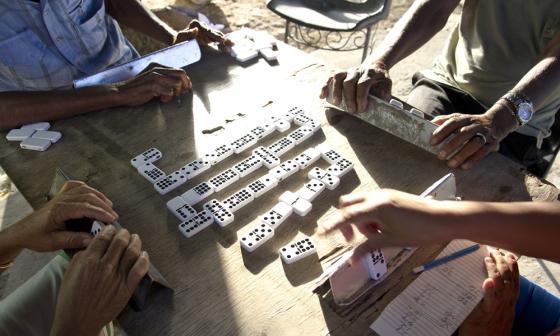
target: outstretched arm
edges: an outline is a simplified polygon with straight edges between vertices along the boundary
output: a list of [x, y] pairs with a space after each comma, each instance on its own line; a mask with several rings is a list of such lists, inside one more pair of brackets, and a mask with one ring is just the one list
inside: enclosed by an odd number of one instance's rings
[[436, 201], [393, 190], [386, 190], [377, 192], [349, 194], [340, 198], [340, 210], [333, 219], [319, 228], [319, 234], [326, 234], [339, 229], [347, 240], [353, 240], [356, 229], [368, 238], [357, 249], [356, 257], [376, 248], [388, 246], [417, 246], [444, 242], [454, 239], [467, 239], [499, 247], [522, 254], [560, 262], [560, 251], [556, 246], [560, 231], [560, 204], [555, 202], [516, 202], [500, 203]]

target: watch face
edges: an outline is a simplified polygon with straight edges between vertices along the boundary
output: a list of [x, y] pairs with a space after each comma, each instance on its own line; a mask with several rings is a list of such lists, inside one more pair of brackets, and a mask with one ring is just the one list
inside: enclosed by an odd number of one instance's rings
[[531, 105], [532, 104], [524, 103], [520, 103], [518, 107], [518, 115], [521, 120], [525, 123], [529, 122], [532, 117], [533, 113], [533, 109]]

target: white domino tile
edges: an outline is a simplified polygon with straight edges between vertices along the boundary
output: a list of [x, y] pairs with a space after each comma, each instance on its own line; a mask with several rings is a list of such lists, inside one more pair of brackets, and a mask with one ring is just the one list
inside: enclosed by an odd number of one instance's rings
[[301, 126], [302, 126], [309, 122], [313, 120], [313, 119], [303, 114], [302, 114], [295, 116], [295, 117], [293, 121], [296, 125]]
[[271, 239], [274, 235], [274, 229], [263, 223], [261, 223], [247, 234], [239, 239], [240, 240], [240, 244], [247, 252], [252, 252], [261, 246], [267, 241]]
[[325, 189], [326, 187], [324, 183], [318, 180], [314, 179], [313, 179], [308, 182], [296, 192], [297, 196], [311, 202], [317, 198]]
[[371, 279], [377, 280], [387, 273], [387, 264], [383, 253], [381, 249], [377, 249], [366, 254], [363, 259], [366, 265]]
[[389, 102], [389, 104], [390, 104], [401, 109], [405, 108], [404, 107], [403, 103], [400, 101], [395, 99], [391, 99]]
[[293, 211], [297, 214], [301, 216], [305, 216], [310, 212], [312, 208], [312, 204], [308, 201], [300, 197], [296, 194], [290, 191], [285, 191], [279, 198], [280, 201], [285, 203], [293, 208]]
[[341, 177], [345, 175], [352, 170], [353, 170], [354, 164], [348, 160], [343, 158], [339, 160], [334, 164], [329, 167], [328, 167], [326, 171], [331, 174], [340, 178]]
[[215, 192], [219, 192], [235, 182], [241, 177], [239, 175], [234, 169], [230, 168], [221, 173], [209, 179], [209, 184], [214, 187]]
[[149, 181], [153, 184], [166, 177], [165, 173], [160, 169], [157, 167], [152, 163], [149, 162], [138, 168], [138, 172]]
[[230, 224], [234, 221], [234, 216], [232, 212], [228, 211], [224, 204], [215, 199], [214, 199], [204, 204], [203, 208], [211, 213], [214, 218], [214, 220], [219, 226], [224, 227]]
[[204, 155], [203, 158], [209, 162], [213, 165], [218, 163], [224, 160], [234, 154], [234, 151], [232, 147], [226, 144], [217, 147], [213, 150]]
[[275, 177], [279, 180], [281, 181], [285, 179], [299, 171], [299, 166], [295, 161], [291, 160], [287, 160], [279, 166], [276, 167], [270, 170], [269, 169], [269, 174]]
[[314, 167], [309, 171], [308, 176], [311, 179], [316, 179], [324, 183], [327, 189], [332, 190], [334, 190], [340, 183], [340, 179], [337, 177], [333, 175], [318, 167]]
[[132, 165], [133, 166], [138, 169], [140, 167], [149, 162], [152, 163], [162, 158], [162, 154], [158, 149], [154, 148], [151, 148], [140, 154], [135, 157], [130, 161]]
[[230, 145], [233, 149], [236, 154], [238, 154], [244, 151], [257, 143], [257, 137], [251, 134], [246, 134], [233, 141]]
[[210, 212], [203, 210], [192, 218], [186, 221], [182, 222], [179, 226], [180, 231], [185, 237], [190, 238], [203, 230], [208, 227], [214, 222], [214, 218]]
[[22, 141], [30, 137], [36, 131], [33, 129], [12, 129], [7, 133], [6, 138], [9, 141]]
[[286, 137], [280, 139], [271, 145], [266, 148], [269, 152], [277, 157], [281, 157], [284, 154], [290, 150], [295, 147], [295, 142], [292, 140]]
[[279, 253], [282, 259], [287, 265], [300, 260], [316, 253], [316, 249], [314, 244], [309, 237], [301, 239], [286, 245], [279, 249]]
[[290, 107], [288, 110], [288, 112], [294, 115], [294, 117], [298, 115], [301, 115], [305, 113], [305, 111], [301, 108], [297, 106], [293, 106], [295, 107]]
[[203, 182], [188, 190], [184, 193], [181, 196], [187, 204], [192, 206], [196, 204], [214, 193], [214, 187], [207, 182]]
[[239, 174], [239, 176], [242, 178], [252, 173], [260, 168], [263, 164], [263, 159], [258, 155], [252, 155], [237, 164], [232, 168]]
[[278, 228], [281, 224], [285, 222], [288, 217], [293, 213], [293, 208], [289, 205], [283, 202], [279, 202], [271, 209], [260, 217], [262, 223], [266, 224], [274, 229]]
[[280, 159], [276, 156], [272, 154], [265, 148], [261, 146], [253, 150], [253, 155], [255, 155], [259, 157], [263, 162], [264, 166], [269, 169], [273, 168], [279, 165], [280, 165]]
[[155, 190], [162, 195], [166, 194], [174, 190], [183, 184], [187, 181], [187, 177], [179, 171], [175, 171], [164, 178], [155, 183], [154, 186]]
[[276, 129], [275, 125], [269, 122], [265, 122], [251, 129], [250, 133], [258, 139], [261, 139], [273, 133]]
[[251, 190], [255, 198], [259, 197], [277, 186], [279, 182], [277, 178], [269, 174], [266, 174], [248, 185], [247, 188]]
[[254, 195], [249, 188], [243, 188], [224, 200], [222, 203], [232, 214], [249, 204], [254, 200]]
[[184, 166], [180, 169], [183, 173], [189, 179], [191, 179], [199, 175], [208, 170], [212, 167], [212, 165], [211, 161], [210, 161], [205, 158], [201, 158], [194, 161]]
[[39, 122], [35, 123], [24, 125], [20, 128], [23, 130], [32, 129], [30, 130], [41, 131], [45, 131], [49, 130], [51, 126], [49, 122]]
[[182, 197], [178, 196], [167, 202], [167, 207], [172, 214], [182, 221], [186, 221], [192, 218], [196, 215], [196, 211], [192, 207], [186, 203]]
[[317, 148], [321, 153], [321, 155], [324, 160], [331, 164], [335, 164], [335, 163], [343, 158], [337, 151], [331, 148], [326, 145], [321, 145]]
[[274, 123], [276, 130], [280, 132], [284, 132], [290, 129], [291, 125], [290, 122], [283, 118], [275, 122]]
[[321, 159], [321, 154], [317, 149], [312, 147], [307, 149], [303, 152], [294, 158], [293, 160], [299, 165], [300, 169], [304, 169], [308, 167], [312, 164], [316, 162], [320, 157]]
[[314, 133], [312, 129], [306, 126], [302, 126], [297, 129], [289, 134], [288, 137], [289, 138], [294, 141], [296, 145], [300, 144], [311, 137]]

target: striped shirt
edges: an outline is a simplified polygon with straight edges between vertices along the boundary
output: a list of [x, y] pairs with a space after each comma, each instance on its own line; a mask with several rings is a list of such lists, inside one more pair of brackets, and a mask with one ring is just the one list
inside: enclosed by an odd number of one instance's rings
[[48, 90], [70, 87], [74, 79], [99, 72], [111, 66], [128, 62], [139, 55], [124, 36], [115, 20], [106, 13], [104, 0], [42, 0], [38, 2], [27, 0], [0, 1], [0, 91], [33, 90]]

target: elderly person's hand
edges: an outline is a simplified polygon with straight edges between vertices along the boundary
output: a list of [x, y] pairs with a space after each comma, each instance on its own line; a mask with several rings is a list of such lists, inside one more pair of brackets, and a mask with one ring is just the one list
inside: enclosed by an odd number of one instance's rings
[[485, 266], [489, 277], [483, 282], [482, 286], [484, 293], [484, 298], [464, 322], [458, 331], [460, 335], [492, 336], [511, 335], [512, 328], [515, 315], [515, 308], [519, 294], [519, 272], [516, 257], [510, 253], [505, 253], [505, 257], [500, 250], [494, 250], [484, 259]]
[[79, 181], [68, 181], [62, 188], [58, 195], [41, 208], [7, 229], [11, 237], [12, 242], [22, 248], [27, 248], [38, 252], [55, 251], [61, 249], [74, 249], [86, 247], [92, 238], [90, 233], [66, 231], [65, 221], [72, 219], [89, 218], [106, 223], [112, 223], [119, 217], [112, 207], [113, 203], [99, 191]]
[[507, 135], [515, 130], [518, 126], [518, 122], [509, 109], [505, 104], [500, 101], [489, 109], [486, 113], [479, 115], [462, 114], [457, 113], [435, 117], [433, 122], [440, 125], [433, 133], [431, 141], [431, 145], [437, 145], [447, 140], [441, 149], [438, 155], [439, 159], [448, 161], [448, 165], [452, 168], [460, 167], [463, 169], [469, 169], [477, 162], [485, 157], [490, 153], [499, 150], [499, 144]]
[[233, 42], [226, 37], [225, 37], [223, 33], [217, 30], [213, 29], [209, 27], [205, 24], [197, 20], [193, 20], [189, 25], [189, 27], [177, 33], [175, 43], [178, 43], [191, 40], [195, 38], [199, 43], [203, 45], [207, 45], [211, 43], [217, 42], [219, 49], [223, 52], [229, 52]]
[[117, 232], [114, 226], [108, 224], [93, 240], [86, 250], [78, 252], [73, 258], [66, 271], [59, 292], [51, 334], [59, 336], [72, 335], [98, 335], [102, 328], [117, 317], [124, 308], [138, 285], [149, 269], [149, 259], [147, 253], [142, 250], [142, 243], [137, 234], [131, 234], [126, 230], [122, 229]]
[[380, 98], [388, 101], [391, 97], [392, 82], [386, 67], [383, 63], [377, 62], [368, 67], [363, 66], [356, 68], [352, 68], [346, 71], [341, 71], [330, 77], [322, 88], [320, 98], [323, 99], [328, 96], [329, 87], [333, 86], [333, 98], [335, 105], [339, 105], [343, 99], [347, 106], [349, 113], [357, 113], [366, 111], [368, 106], [368, 94], [374, 94]]

